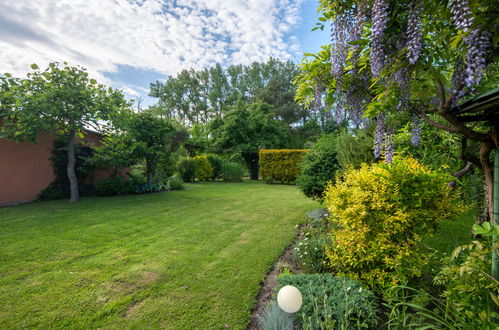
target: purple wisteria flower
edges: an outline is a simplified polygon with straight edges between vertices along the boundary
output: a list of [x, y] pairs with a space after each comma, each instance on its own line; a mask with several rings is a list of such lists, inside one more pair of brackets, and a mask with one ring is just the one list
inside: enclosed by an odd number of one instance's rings
[[422, 46], [422, 25], [421, 16], [423, 8], [423, 5], [421, 1], [415, 1], [411, 4], [410, 11], [408, 20], [407, 33], [407, 55], [410, 64], [414, 64], [418, 59], [420, 55]]
[[471, 12], [468, 0], [452, 0], [449, 4], [451, 9], [452, 19], [455, 26], [460, 30], [467, 32], [472, 25], [473, 25], [474, 19]]
[[371, 42], [371, 49], [370, 58], [371, 70], [374, 77], [378, 77], [380, 72], [384, 66], [384, 51], [383, 46], [384, 32], [386, 28], [388, 19], [388, 4], [383, 0], [375, 0], [373, 5], [372, 12], [372, 19]]
[[411, 134], [412, 132], [411, 141], [413, 146], [417, 147], [420, 145], [421, 137], [421, 122], [419, 118], [418, 117], [414, 117], [412, 125], [412, 129]]

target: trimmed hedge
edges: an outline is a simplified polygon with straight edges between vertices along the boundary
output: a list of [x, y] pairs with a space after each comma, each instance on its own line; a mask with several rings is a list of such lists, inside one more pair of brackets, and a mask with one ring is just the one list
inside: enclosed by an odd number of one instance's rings
[[304, 156], [309, 150], [297, 149], [262, 149], [259, 153], [260, 174], [263, 180], [264, 180], [268, 183], [272, 183], [276, 181], [283, 183], [294, 183], [300, 173], [300, 164]]

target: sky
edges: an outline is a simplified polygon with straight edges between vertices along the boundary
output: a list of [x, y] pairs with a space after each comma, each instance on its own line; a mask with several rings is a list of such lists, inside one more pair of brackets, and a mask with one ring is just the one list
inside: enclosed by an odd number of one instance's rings
[[186, 68], [200, 69], [211, 66], [218, 62], [225, 66], [233, 64], [248, 64], [254, 61], [264, 61], [271, 57], [299, 62], [304, 52], [316, 52], [329, 40], [328, 31], [311, 31], [317, 21], [317, 10], [318, 0], [1, 0], [0, 5], [0, 73], [9, 73], [22, 78], [30, 69], [30, 64], [35, 63], [44, 68], [51, 62], [67, 62], [71, 65], [79, 65], [87, 69], [90, 75], [106, 85], [122, 89], [127, 98], [142, 99], [142, 106], [152, 105], [156, 100], [147, 96], [150, 83], [158, 80], [162, 81]]

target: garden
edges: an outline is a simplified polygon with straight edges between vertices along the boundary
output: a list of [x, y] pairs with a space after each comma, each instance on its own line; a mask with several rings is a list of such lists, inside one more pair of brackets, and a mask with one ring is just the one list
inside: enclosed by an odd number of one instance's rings
[[[496, 329], [499, 323], [498, 211], [499, 207], [499, 67], [497, 6], [492, 0], [404, 1], [395, 0], [352, 1], [320, 0], [318, 30], [331, 26], [331, 42], [315, 54], [306, 54], [300, 64], [272, 58], [248, 65], [217, 65], [207, 68], [185, 70], [150, 85], [150, 96], [158, 101], [147, 108], [90, 78], [86, 69], [55, 62], [43, 70], [34, 64], [26, 79], [7, 74], [0, 76], [0, 139], [36, 142], [40, 133], [49, 131], [55, 136], [51, 159], [55, 180], [40, 193], [36, 202], [0, 209], [0, 326], [6, 328], [129, 328], [342, 329]], [[100, 132], [102, 139], [94, 145], [84, 141], [89, 130]], [[107, 178], [93, 179], [94, 170], [107, 170]]]

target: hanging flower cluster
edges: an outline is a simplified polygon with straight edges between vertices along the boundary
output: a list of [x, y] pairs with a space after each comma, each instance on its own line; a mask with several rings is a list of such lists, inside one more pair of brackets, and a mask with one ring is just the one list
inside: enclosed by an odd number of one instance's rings
[[468, 30], [473, 24], [474, 19], [471, 12], [468, 0], [451, 0], [450, 3], [451, 12], [452, 16], [452, 20], [455, 26], [460, 30], [467, 32]]
[[388, 164], [392, 162], [394, 154], [395, 149], [394, 142], [394, 137], [395, 137], [393, 133], [387, 132], [384, 136], [384, 142], [383, 140], [385, 161]]
[[465, 83], [467, 87], [471, 89], [476, 85], [480, 83], [486, 64], [486, 57], [491, 44], [491, 36], [489, 32], [477, 29], [473, 29], [466, 38], [465, 41], [468, 47], [468, 51], [466, 57], [466, 65], [467, 63], [465, 78]]
[[420, 55], [422, 46], [422, 25], [421, 16], [423, 8], [423, 5], [421, 1], [414, 1], [411, 5], [409, 14], [407, 30], [407, 55], [410, 64], [414, 64], [418, 59]]
[[421, 137], [421, 121], [418, 117], [414, 117], [412, 122], [411, 141], [413, 146], [418, 147], [420, 143]]
[[[458, 29], [468, 33], [464, 40], [468, 48], [466, 58], [466, 68], [463, 75], [462, 71], [458, 73], [460, 78], [464, 79], [464, 83], [471, 91], [481, 81], [486, 64], [486, 57], [491, 44], [491, 34], [478, 28], [472, 29], [474, 21], [474, 17], [472, 14], [468, 0], [452, 0], [450, 3], [452, 18], [453, 23]], [[456, 101], [461, 97], [465, 95], [460, 89], [456, 89], [455, 94]]]
[[375, 0], [373, 5], [372, 12], [372, 20], [371, 43], [371, 49], [370, 58], [371, 70], [374, 77], [378, 77], [380, 72], [384, 66], [384, 48], [383, 46], [384, 32], [386, 28], [388, 19], [388, 4], [383, 0]]
[[399, 104], [397, 105], [397, 109], [402, 110], [407, 110], [409, 105], [410, 95], [410, 72], [405, 66], [397, 71], [394, 75], [394, 80], [399, 87], [400, 91], [399, 100]]

